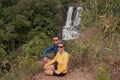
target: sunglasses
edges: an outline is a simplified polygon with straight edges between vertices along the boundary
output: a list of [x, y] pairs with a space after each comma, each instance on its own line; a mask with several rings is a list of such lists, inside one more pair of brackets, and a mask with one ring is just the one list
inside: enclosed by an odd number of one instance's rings
[[63, 48], [63, 46], [57, 46], [57, 48]]
[[54, 39], [53, 41], [58, 41], [58, 39]]

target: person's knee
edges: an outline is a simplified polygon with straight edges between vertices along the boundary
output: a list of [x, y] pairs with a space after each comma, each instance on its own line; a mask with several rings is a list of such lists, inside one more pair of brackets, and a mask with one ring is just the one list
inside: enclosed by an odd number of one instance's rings
[[43, 70], [47, 70], [47, 66], [46, 68], [44, 65]]

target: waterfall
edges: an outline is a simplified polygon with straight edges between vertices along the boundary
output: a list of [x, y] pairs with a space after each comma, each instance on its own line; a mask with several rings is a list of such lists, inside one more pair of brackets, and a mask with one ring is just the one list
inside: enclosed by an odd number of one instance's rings
[[67, 17], [65, 27], [68, 28], [72, 25], [72, 17], [73, 7], [69, 7], [69, 9], [67, 13]]
[[[65, 40], [69, 40], [78, 38], [79, 34], [80, 34], [80, 30], [75, 27], [79, 27], [81, 19], [81, 14], [80, 13], [82, 9], [82, 7], [77, 7], [75, 10], [73, 7], [69, 7], [67, 14], [66, 23], [63, 29], [62, 30], [62, 39]], [[76, 16], [73, 15], [74, 13], [75, 15]], [[76, 13], [75, 14], [75, 12], [76, 12]]]
[[79, 7], [78, 6], [77, 11], [75, 18], [73, 22], [73, 26], [79, 26], [80, 25], [81, 17], [80, 10], [83, 8]]

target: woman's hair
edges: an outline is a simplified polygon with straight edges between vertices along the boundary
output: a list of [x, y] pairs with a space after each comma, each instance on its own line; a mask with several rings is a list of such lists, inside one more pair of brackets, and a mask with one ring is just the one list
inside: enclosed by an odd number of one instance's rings
[[65, 44], [64, 43], [60, 41], [58, 44], [58, 45], [61, 44], [62, 44], [64, 48], [65, 46]]

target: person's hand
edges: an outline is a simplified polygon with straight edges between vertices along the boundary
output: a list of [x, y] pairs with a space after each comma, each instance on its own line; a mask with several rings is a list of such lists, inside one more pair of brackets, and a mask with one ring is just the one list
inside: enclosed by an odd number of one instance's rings
[[46, 63], [48, 59], [47, 57], [44, 57], [44, 62]]
[[46, 57], [44, 57], [44, 62], [46, 63], [50, 61], [50, 59]]
[[56, 69], [55, 72], [57, 74], [59, 74]]

